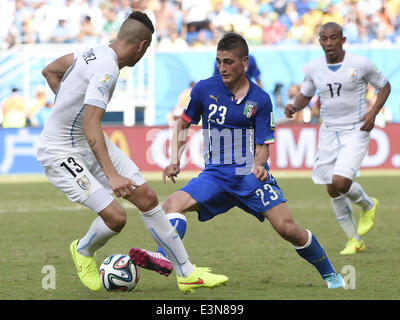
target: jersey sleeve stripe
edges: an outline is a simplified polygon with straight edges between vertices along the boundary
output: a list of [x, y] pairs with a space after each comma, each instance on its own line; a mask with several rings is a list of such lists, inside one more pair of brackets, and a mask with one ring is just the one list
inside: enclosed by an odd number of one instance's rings
[[192, 119], [184, 113], [182, 113], [181, 117], [183, 121], [185, 121], [187, 123], [191, 123], [192, 121]]

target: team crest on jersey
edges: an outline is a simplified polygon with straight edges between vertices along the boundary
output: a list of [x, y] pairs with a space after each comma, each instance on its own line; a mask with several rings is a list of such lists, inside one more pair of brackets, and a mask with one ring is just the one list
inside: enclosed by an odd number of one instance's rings
[[84, 175], [76, 181], [79, 186], [84, 190], [89, 190], [91, 187], [91, 183], [89, 179], [88, 179], [86, 175]]
[[353, 81], [357, 80], [357, 70], [353, 68], [352, 68], [348, 70], [347, 73], [348, 76], [351, 81]]
[[257, 108], [258, 102], [246, 101], [244, 110], [243, 115], [244, 115], [248, 118], [250, 118], [255, 115]]

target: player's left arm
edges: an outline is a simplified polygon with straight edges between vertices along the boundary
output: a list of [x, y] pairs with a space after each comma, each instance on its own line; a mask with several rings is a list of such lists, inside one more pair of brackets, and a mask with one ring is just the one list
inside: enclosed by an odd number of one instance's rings
[[70, 68], [74, 61], [74, 53], [70, 53], [59, 58], [48, 65], [42, 70], [42, 74], [45, 78], [49, 86], [54, 93], [56, 93], [59, 86], [67, 70]]
[[391, 90], [391, 86], [388, 80], [387, 82], [378, 92], [376, 100], [374, 104], [370, 109], [364, 116], [362, 120], [364, 123], [360, 130], [366, 131], [370, 131], [374, 128], [375, 122], [376, 117], [383, 107], [385, 103], [386, 102]]
[[264, 102], [260, 104], [258, 110], [256, 111], [255, 128], [255, 152], [254, 161], [253, 165], [252, 172], [257, 179], [263, 182], [267, 180], [269, 175], [266, 166], [269, 156], [269, 144], [274, 142], [274, 137], [275, 123], [273, 113], [273, 108], [271, 100], [268, 93]]
[[133, 190], [132, 186], [137, 186], [130, 179], [119, 174], [113, 164], [109, 154], [101, 125], [101, 121], [103, 117], [105, 110], [95, 106], [85, 104], [85, 109], [83, 129], [84, 133], [89, 145], [99, 164], [110, 184], [111, 188], [117, 197], [121, 197], [129, 196]]
[[263, 182], [267, 180], [268, 178], [268, 171], [265, 167], [269, 157], [269, 146], [268, 144], [264, 144], [262, 145], [256, 144], [255, 153], [254, 163], [253, 165], [252, 172], [257, 179]]

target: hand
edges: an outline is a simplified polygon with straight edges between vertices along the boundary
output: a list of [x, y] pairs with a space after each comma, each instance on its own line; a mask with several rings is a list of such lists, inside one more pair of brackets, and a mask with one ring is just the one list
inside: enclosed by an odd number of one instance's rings
[[290, 119], [294, 117], [293, 116], [297, 111], [293, 104], [287, 104], [284, 111], [285, 116]]
[[361, 120], [365, 122], [364, 123], [360, 129], [360, 130], [369, 132], [370, 131], [374, 128], [375, 122], [375, 117], [376, 117], [374, 113], [370, 111], [366, 113]]
[[259, 166], [255, 165], [252, 169], [252, 172], [257, 179], [262, 182], [265, 182], [268, 178], [269, 174], [267, 169], [263, 166]]
[[180, 169], [179, 165], [175, 164], [170, 164], [170, 165], [166, 167], [163, 171], [163, 183], [166, 184], [166, 177], [170, 178], [174, 184], [176, 183], [175, 178], [179, 174], [180, 170]]
[[133, 187], [139, 187], [132, 180], [126, 177], [119, 175], [114, 175], [108, 178], [111, 187], [114, 193], [117, 197], [121, 197], [126, 198], [130, 196], [133, 191]]

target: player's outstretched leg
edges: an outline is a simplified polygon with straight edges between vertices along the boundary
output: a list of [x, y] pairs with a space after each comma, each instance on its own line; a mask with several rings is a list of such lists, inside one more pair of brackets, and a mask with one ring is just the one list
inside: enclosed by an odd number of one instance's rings
[[274, 207], [273, 207], [264, 214], [268, 219], [273, 227], [278, 233], [282, 237], [293, 245], [297, 253], [303, 258], [315, 267], [320, 274], [322, 278], [327, 284], [329, 288], [333, 288], [344, 287], [344, 282], [341, 276], [337, 274], [330, 261], [325, 251], [311, 232], [300, 227], [296, 224], [291, 214], [289, 209], [285, 203], [281, 203]]
[[95, 260], [95, 256], [88, 257], [80, 254], [77, 249], [77, 245], [79, 241], [78, 239], [72, 242], [70, 246], [70, 251], [80, 279], [83, 284], [92, 291], [96, 291], [100, 290], [101, 286], [101, 282], [97, 266]]
[[145, 269], [155, 271], [163, 275], [168, 276], [172, 271], [173, 267], [170, 261], [162, 254], [158, 252], [154, 252], [143, 249], [137, 248], [130, 248], [129, 255], [132, 261], [137, 265]]

